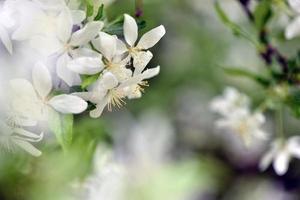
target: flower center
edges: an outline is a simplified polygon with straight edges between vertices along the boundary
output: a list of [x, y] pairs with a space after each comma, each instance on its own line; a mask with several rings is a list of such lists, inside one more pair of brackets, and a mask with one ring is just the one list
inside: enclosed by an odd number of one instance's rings
[[125, 98], [124, 94], [123, 94], [119, 91], [115, 89], [111, 89], [108, 93], [109, 100], [108, 105], [108, 110], [111, 111], [112, 111], [112, 107], [118, 106], [116, 107], [121, 108], [125, 103], [125, 101], [123, 99]]

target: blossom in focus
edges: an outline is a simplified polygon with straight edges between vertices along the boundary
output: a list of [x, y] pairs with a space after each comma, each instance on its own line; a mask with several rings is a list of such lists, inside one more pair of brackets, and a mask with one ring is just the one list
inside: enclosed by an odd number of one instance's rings
[[40, 156], [42, 153], [38, 149], [34, 147], [31, 143], [35, 143], [40, 141], [43, 137], [43, 132], [39, 135], [36, 134], [31, 132], [24, 129], [26, 127], [32, 127], [36, 126], [37, 122], [14, 114], [8, 114], [8, 117], [4, 120], [0, 120], [0, 130], [1, 128], [0, 137], [0, 143], [2, 147], [7, 149], [9, 150], [13, 148], [15, 146], [17, 146], [21, 148], [30, 154], [34, 156]]
[[273, 142], [269, 151], [263, 156], [259, 165], [260, 170], [266, 170], [270, 165], [272, 162], [275, 172], [279, 175], [283, 175], [287, 172], [289, 164], [293, 156], [294, 157], [300, 159], [300, 137], [296, 136], [289, 138], [288, 140], [278, 139]]
[[153, 29], [146, 33], [142, 36], [137, 44], [136, 43], [138, 39], [138, 26], [134, 18], [127, 14], [125, 14], [124, 17], [124, 26], [123, 24], [124, 31], [124, 35], [126, 42], [128, 45], [128, 51], [131, 56], [132, 56], [133, 60], [133, 67], [138, 68], [145, 65], [144, 63], [149, 61], [152, 57], [152, 53], [148, 51], [147, 50], [151, 48], [157, 43], [159, 42], [161, 38], [165, 35], [166, 31], [163, 25], [161, 25]]
[[147, 82], [143, 80], [151, 78], [158, 74], [160, 70], [159, 65], [158, 67], [146, 70], [138, 74], [130, 76], [123, 82], [119, 82], [116, 76], [107, 70], [94, 84], [89, 87], [87, 92], [75, 93], [84, 99], [93, 103], [96, 105], [96, 108], [90, 112], [90, 116], [94, 118], [100, 117], [105, 107], [108, 106], [108, 108], [111, 112], [113, 106], [121, 107], [125, 103], [124, 100], [126, 97], [130, 99], [133, 98], [140, 98], [143, 90], [143, 87], [147, 86]]
[[99, 37], [94, 40], [92, 42], [94, 46], [103, 56], [104, 57], [105, 69], [115, 75], [119, 81], [123, 81], [124, 80], [131, 74], [131, 70], [126, 68], [130, 61], [130, 57], [123, 53], [127, 52], [126, 51], [126, 47], [124, 43], [115, 36], [103, 32], [99, 32]]
[[48, 117], [49, 109], [53, 109], [60, 113], [67, 114], [71, 113], [76, 114], [83, 112], [87, 107], [87, 103], [79, 97], [73, 95], [63, 94], [55, 96], [50, 96], [52, 89], [52, 80], [49, 72], [46, 66], [41, 63], [37, 63], [33, 69], [32, 73], [33, 85], [28, 80], [24, 79], [14, 79], [10, 81], [10, 85], [12, 90], [12, 103], [13, 109], [19, 112], [24, 116], [28, 116], [37, 120], [46, 120]]

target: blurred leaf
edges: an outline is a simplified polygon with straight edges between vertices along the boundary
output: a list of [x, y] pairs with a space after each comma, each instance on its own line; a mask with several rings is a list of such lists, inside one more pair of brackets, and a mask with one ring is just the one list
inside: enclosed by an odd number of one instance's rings
[[49, 119], [48, 121], [50, 130], [54, 133], [58, 141], [64, 150], [67, 150], [70, 146], [72, 142], [73, 136], [73, 115], [69, 114], [68, 115], [64, 115], [54, 111], [52, 111], [51, 110]]
[[255, 81], [264, 86], [268, 86], [270, 85], [270, 81], [266, 78], [252, 72], [237, 68], [232, 68], [224, 67], [223, 70], [227, 73], [231, 75], [243, 77], [249, 78]]
[[291, 88], [290, 93], [288, 97], [286, 102], [290, 108], [295, 117], [300, 118], [300, 93], [299, 89], [295, 88], [297, 89], [292, 89]]
[[84, 2], [86, 6], [86, 13], [87, 17], [89, 17], [93, 15], [94, 9], [94, 4], [93, 0], [84, 0]]
[[245, 31], [238, 25], [229, 19], [229, 18], [221, 7], [219, 2], [216, 0], [215, 3], [215, 9], [220, 19], [223, 23], [223, 24], [229, 28], [230, 28], [234, 35], [241, 37], [249, 41], [255, 46], [258, 48], [260, 48], [260, 46], [258, 42], [248, 33]]
[[270, 0], [262, 0], [256, 7], [254, 13], [254, 19], [256, 27], [259, 31], [263, 29], [271, 17], [272, 16], [272, 12], [271, 5], [272, 1]]
[[81, 76], [82, 80], [81, 88], [84, 89], [85, 89], [89, 86], [95, 82], [96, 82], [100, 75], [99, 73], [94, 75], [89, 76], [85, 75]]

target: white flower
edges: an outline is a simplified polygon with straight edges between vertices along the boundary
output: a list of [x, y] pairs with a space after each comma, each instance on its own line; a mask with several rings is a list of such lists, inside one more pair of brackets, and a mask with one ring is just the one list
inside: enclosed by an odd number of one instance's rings
[[32, 72], [33, 85], [28, 81], [24, 79], [14, 79], [10, 81], [10, 85], [12, 90], [12, 96], [13, 94], [12, 103], [13, 109], [19, 112], [24, 116], [31, 117], [38, 120], [47, 120], [49, 112], [48, 114], [49, 109], [53, 109], [61, 113], [66, 114], [71, 114], [69, 113], [77, 114], [83, 112], [87, 107], [87, 103], [79, 97], [72, 95], [63, 94], [55, 96], [50, 96], [52, 89], [52, 82], [50, 74], [46, 66], [41, 63], [37, 63]]
[[126, 52], [126, 47], [124, 43], [115, 36], [103, 32], [99, 32], [99, 37], [92, 42], [94, 47], [104, 56], [105, 70], [109, 71], [115, 75], [119, 81], [122, 81], [128, 78], [128, 74], [131, 75], [131, 70], [126, 68], [126, 66], [130, 61], [130, 57], [123, 54]]
[[143, 80], [151, 78], [158, 74], [160, 70], [159, 66], [155, 68], [148, 69], [141, 73], [132, 76], [123, 82], [120, 83], [115, 75], [108, 71], [103, 74], [93, 85], [88, 88], [88, 92], [77, 93], [75, 94], [79, 96], [86, 100], [96, 104], [96, 108], [90, 112], [90, 116], [94, 118], [100, 117], [105, 107], [108, 106], [108, 110], [111, 111], [113, 106], [121, 107], [125, 103], [124, 100], [126, 97], [131, 98], [137, 98], [141, 97], [141, 92], [143, 91], [143, 87], [147, 86], [147, 82]]
[[259, 166], [261, 170], [266, 170], [273, 161], [273, 165], [275, 172], [279, 175], [283, 175], [287, 172], [289, 163], [293, 156], [299, 159], [300, 159], [300, 138], [299, 136], [295, 136], [290, 138], [286, 141], [282, 139], [278, 139], [273, 142], [271, 146], [271, 148], [263, 157], [260, 162]]
[[253, 114], [249, 112], [251, 111], [245, 110], [240, 110], [236, 111], [231, 113], [231, 114], [224, 118], [219, 119], [216, 123], [217, 127], [224, 128], [226, 128], [230, 130], [240, 136], [246, 147], [249, 147], [252, 143], [254, 139], [266, 140], [268, 138], [268, 134], [262, 130], [261, 126], [265, 123], [265, 118], [263, 114], [257, 112]]
[[288, 2], [290, 6], [297, 14], [296, 18], [286, 27], [285, 33], [285, 37], [288, 39], [292, 39], [300, 35], [300, 2], [299, 0], [288, 0]]
[[12, 54], [13, 50], [12, 44], [10, 36], [8, 29], [12, 28], [15, 24], [15, 22], [12, 17], [12, 11], [7, 3], [3, 5], [0, 5], [0, 39], [9, 53]]
[[9, 116], [5, 121], [1, 120], [0, 121], [0, 143], [3, 147], [8, 149], [9, 150], [15, 146], [16, 145], [23, 149], [24, 150], [34, 156], [40, 156], [42, 153], [31, 144], [32, 142], [35, 143], [40, 141], [43, 137], [43, 133], [39, 134], [41, 135], [36, 135], [36, 134], [26, 130], [24, 130], [24, 127], [31, 127], [36, 126], [36, 121], [35, 121], [18, 116], [13, 114], [9, 114]]
[[124, 36], [126, 41], [128, 45], [128, 50], [129, 54], [133, 57], [134, 61], [133, 65], [134, 65], [135, 69], [145, 65], [144, 62], [149, 62], [149, 61], [152, 57], [152, 53], [145, 51], [151, 48], [165, 35], [166, 31], [163, 25], [161, 25], [151, 30], [143, 35], [137, 44], [136, 44], [138, 37], [138, 26], [134, 18], [130, 16], [126, 13], [124, 16], [124, 26], [123, 24], [124, 32]]
[[228, 116], [232, 114], [232, 112], [237, 111], [235, 110], [246, 109], [246, 110], [249, 108], [250, 104], [249, 98], [244, 94], [241, 93], [234, 88], [230, 87], [227, 87], [224, 92], [222, 96], [219, 96], [213, 99], [210, 105], [212, 111], [216, 112], [222, 115], [223, 116]]

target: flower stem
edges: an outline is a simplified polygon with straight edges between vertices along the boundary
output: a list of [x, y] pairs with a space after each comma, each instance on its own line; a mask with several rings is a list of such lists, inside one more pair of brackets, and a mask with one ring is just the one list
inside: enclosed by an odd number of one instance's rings
[[283, 113], [283, 107], [281, 104], [279, 108], [276, 112], [276, 118], [277, 130], [277, 134], [279, 138], [283, 139], [285, 138], [284, 133], [284, 128]]

